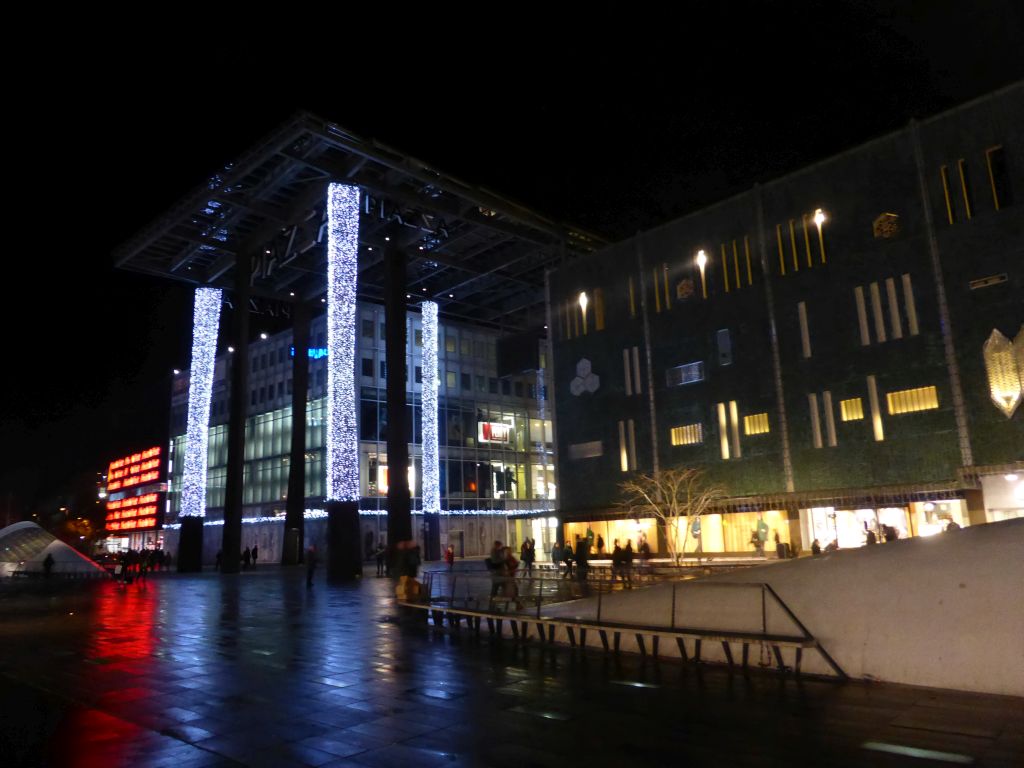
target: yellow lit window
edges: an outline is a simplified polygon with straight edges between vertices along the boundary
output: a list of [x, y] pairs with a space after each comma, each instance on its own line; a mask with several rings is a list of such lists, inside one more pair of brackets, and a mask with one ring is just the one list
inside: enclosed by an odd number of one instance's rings
[[840, 401], [841, 416], [841, 420], [845, 422], [856, 420], [862, 420], [864, 416], [862, 400], [859, 397]]
[[745, 435], [751, 435], [764, 434], [769, 432], [768, 413], [760, 413], [744, 416], [744, 431]]
[[887, 404], [890, 415], [916, 412], [938, 408], [937, 390], [935, 386], [923, 387], [887, 393]]
[[703, 442], [703, 429], [701, 423], [696, 423], [671, 428], [671, 444], [674, 446], [699, 444]]

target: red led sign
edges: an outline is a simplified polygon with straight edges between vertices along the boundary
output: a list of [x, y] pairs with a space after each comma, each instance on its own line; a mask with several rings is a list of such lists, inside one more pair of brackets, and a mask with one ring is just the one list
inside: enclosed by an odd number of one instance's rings
[[152, 528], [156, 526], [160, 494], [156, 493], [150, 493], [139, 496], [111, 501], [107, 502], [106, 529], [112, 531], [134, 529]]
[[121, 458], [110, 463], [107, 476], [107, 491], [112, 492], [151, 482], [159, 482], [162, 470], [162, 449], [159, 446]]

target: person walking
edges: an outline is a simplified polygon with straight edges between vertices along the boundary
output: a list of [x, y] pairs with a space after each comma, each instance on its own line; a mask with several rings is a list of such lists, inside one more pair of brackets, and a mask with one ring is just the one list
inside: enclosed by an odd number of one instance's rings
[[631, 540], [627, 540], [626, 546], [623, 551], [623, 572], [626, 582], [627, 588], [631, 590], [632, 584], [632, 577], [634, 553]]
[[527, 576], [532, 576], [532, 572], [535, 555], [534, 541], [531, 539], [527, 539], [524, 543], [524, 551], [522, 552], [521, 559], [524, 566], [524, 571]]
[[218, 550], [215, 557], [215, 570], [220, 572], [222, 564], [222, 551]]
[[386, 575], [386, 556], [387, 550], [383, 543], [378, 543], [376, 550], [376, 555], [377, 577], [381, 577]]
[[252, 563], [253, 567], [255, 568], [257, 562], [258, 554], [258, 545], [254, 544], [251, 551]]
[[557, 574], [558, 570], [563, 559], [563, 547], [560, 541], [557, 540], [552, 547], [550, 555], [551, 557], [551, 562], [554, 566]]
[[[571, 580], [572, 576], [574, 557], [574, 552], [571, 543], [566, 542], [563, 552], [563, 558], [566, 568], [563, 578]], [[577, 539], [577, 546], [579, 546], [579, 539]]]
[[485, 563], [490, 573], [492, 583], [490, 597], [497, 597], [502, 588], [504, 576], [505, 565], [505, 561], [502, 543], [496, 539], [493, 544], [491, 552]]
[[47, 553], [46, 557], [43, 562], [44, 578], [50, 578], [54, 567], [55, 561], [51, 553]]
[[453, 571], [454, 562], [455, 558], [454, 549], [453, 545], [449, 544], [446, 549], [444, 557], [445, 561], [448, 566], [449, 573]]
[[251, 551], [249, 547], [246, 547], [242, 554], [243, 568], [248, 569], [250, 565], [251, 561]]
[[622, 579], [623, 552], [618, 539], [614, 539], [613, 550], [611, 554], [611, 581], [613, 585], [617, 577]]

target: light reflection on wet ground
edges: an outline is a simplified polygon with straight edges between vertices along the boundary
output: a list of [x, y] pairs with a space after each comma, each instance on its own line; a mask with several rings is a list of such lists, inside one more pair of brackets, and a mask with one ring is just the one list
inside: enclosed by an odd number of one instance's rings
[[[443, 633], [394, 622], [389, 582], [370, 578], [358, 585], [305, 587], [303, 574], [268, 568], [234, 577], [168, 575], [126, 586], [109, 582], [68, 590], [0, 596], [0, 765], [167, 766], [413, 765], [573, 766], [578, 765], [920, 765], [941, 755], [959, 755], [979, 765], [1024, 764], [1024, 701], [905, 687], [785, 680], [769, 675], [743, 676], [626, 656], [581, 655], [570, 651]], [[896, 750], [864, 748], [865, 744], [895, 745]], [[929, 751], [914, 758], [904, 747]]]

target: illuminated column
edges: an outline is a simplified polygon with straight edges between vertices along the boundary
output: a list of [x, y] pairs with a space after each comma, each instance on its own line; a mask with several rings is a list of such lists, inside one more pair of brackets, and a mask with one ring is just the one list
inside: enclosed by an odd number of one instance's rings
[[220, 289], [200, 287], [195, 290], [193, 321], [193, 337], [188, 406], [188, 416], [182, 484], [180, 517], [205, 517], [207, 474], [208, 437], [215, 359], [222, 294]]
[[205, 512], [207, 477], [208, 433], [222, 292], [218, 289], [202, 287], [195, 290], [193, 321], [193, 338], [188, 407], [188, 416], [182, 485], [177, 566], [180, 572], [200, 571], [202, 567], [203, 523]]
[[334, 578], [352, 578], [360, 575], [362, 558], [358, 514], [359, 486], [355, 367], [355, 342], [357, 295], [359, 212], [359, 191], [357, 187], [332, 182], [328, 187], [327, 368], [326, 491], [328, 518], [328, 575]]
[[424, 514], [436, 514], [440, 512], [439, 451], [438, 418], [438, 304], [429, 301], [422, 304], [422, 383], [421, 392], [422, 414], [422, 503]]

